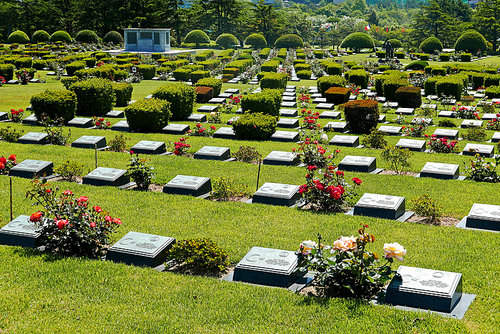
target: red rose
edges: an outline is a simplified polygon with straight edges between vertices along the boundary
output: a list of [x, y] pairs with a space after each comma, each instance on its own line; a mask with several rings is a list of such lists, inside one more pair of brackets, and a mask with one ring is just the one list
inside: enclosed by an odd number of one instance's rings
[[72, 195], [73, 195], [72, 191], [68, 190], [67, 190], [63, 192], [63, 195], [67, 196]]
[[358, 178], [353, 178], [352, 181], [357, 185], [359, 185], [363, 182]]
[[213, 130], [217, 129], [216, 128], [216, 127], [212, 125], [211, 128]]
[[81, 196], [78, 200], [77, 198], [77, 202], [83, 202], [83, 203], [88, 201], [88, 197], [84, 196]]
[[8, 159], [11, 161], [16, 161], [17, 156], [13, 154], [11, 155], [10, 155]]
[[39, 210], [38, 212], [34, 213], [30, 216], [30, 220], [33, 222], [39, 222], [41, 220], [42, 214]]
[[7, 159], [6, 158], [2, 156], [1, 158], [0, 156], [0, 163], [6, 164], [7, 163]]
[[108, 216], [105, 216], [105, 220], [108, 222], [112, 222], [113, 218], [112, 220], [112, 217]]
[[178, 156], [179, 152], [178, 150], [174, 150], [173, 152], [176, 156], [177, 154]]
[[102, 208], [101, 208], [98, 206], [93, 206], [94, 211], [96, 211], [98, 213], [102, 212]]
[[62, 230], [68, 223], [68, 221], [64, 219], [63, 219], [55, 221], [57, 226], [58, 226], [58, 229]]
[[313, 165], [314, 166], [308, 166], [308, 170], [311, 171], [313, 171], [317, 169], [317, 167]]
[[50, 194], [51, 193], [51, 189], [47, 189], [45, 190], [47, 194], [48, 192]]
[[336, 171], [336, 175], [339, 176], [343, 177], [344, 176], [344, 172], [340, 171]]
[[113, 224], [114, 223], [118, 225], [122, 225], [122, 223], [120, 219], [118, 218], [114, 218], [113, 220]]
[[95, 222], [91, 222], [90, 225], [90, 227], [95, 228], [96, 227], [96, 223]]

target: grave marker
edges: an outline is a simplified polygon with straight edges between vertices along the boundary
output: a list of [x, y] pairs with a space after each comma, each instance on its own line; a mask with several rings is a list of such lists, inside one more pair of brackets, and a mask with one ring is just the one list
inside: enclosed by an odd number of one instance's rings
[[478, 154], [483, 157], [492, 157], [494, 152], [494, 145], [487, 145], [477, 144], [467, 143], [462, 152], [464, 156], [465, 155], [474, 156]]
[[218, 106], [216, 105], [201, 105], [197, 110], [198, 112], [207, 113], [216, 112], [218, 110]]
[[334, 104], [332, 103], [320, 103], [316, 105], [316, 109], [318, 110], [319, 109], [323, 109], [330, 110], [334, 108]]
[[352, 171], [368, 173], [372, 172], [376, 170], [376, 158], [374, 157], [358, 156], [346, 155], [338, 165], [338, 170], [343, 171]]
[[27, 159], [10, 169], [9, 176], [15, 176], [25, 178], [32, 179], [36, 176], [44, 177], [52, 176], [53, 172], [53, 163], [49, 161], [45, 161], [31, 160]]
[[122, 120], [111, 126], [111, 130], [117, 131], [128, 132], [129, 130], [129, 126], [127, 121], [123, 120]]
[[150, 154], [157, 155], [162, 154], [166, 152], [166, 144], [163, 142], [143, 140], [133, 146], [130, 150], [137, 154]]
[[348, 147], [355, 147], [359, 146], [359, 136], [351, 136], [335, 135], [329, 142], [330, 145], [334, 145]]
[[434, 136], [435, 134], [436, 138], [447, 138], [451, 140], [457, 140], [458, 138], [459, 132], [458, 130], [448, 129], [436, 129], [433, 134]]
[[40, 233], [36, 232], [36, 226], [29, 221], [30, 216], [24, 215], [20, 215], [8, 224], [0, 229], [0, 244], [5, 245], [28, 247], [35, 248], [38, 244]]
[[480, 127], [482, 126], [483, 122], [484, 121], [478, 120], [463, 120], [460, 127], [463, 128]]
[[299, 126], [299, 121], [298, 119], [280, 118], [277, 123], [278, 128], [279, 127], [286, 128], [298, 128]]
[[0, 121], [7, 121], [9, 119], [8, 114], [7, 112], [0, 112]]
[[263, 164], [266, 165], [283, 165], [288, 166], [297, 165], [300, 161], [300, 160], [295, 153], [283, 151], [272, 151], [271, 153], [266, 156], [263, 160]]
[[102, 149], [106, 147], [106, 138], [101, 136], [83, 136], [72, 142], [71, 147], [93, 149], [97, 148], [98, 149]]
[[211, 184], [210, 178], [202, 177], [178, 175], [166, 184], [163, 188], [164, 193], [172, 194], [187, 195], [198, 197], [207, 197], [212, 189]]
[[102, 186], [125, 187], [131, 185], [129, 176], [125, 175], [127, 171], [126, 170], [102, 167], [98, 167], [88, 174], [83, 177], [83, 184], [87, 184], [97, 186]]
[[231, 127], [221, 127], [213, 134], [213, 138], [233, 139], [235, 139], [235, 132], [233, 128]]
[[266, 182], [254, 193], [252, 201], [254, 203], [259, 203], [272, 205], [287, 206], [293, 206], [299, 201], [302, 196], [299, 192], [299, 186], [293, 185], [274, 183]]
[[295, 102], [290, 102], [284, 101], [281, 103], [281, 107], [286, 108], [295, 108], [297, 107], [297, 103]]
[[465, 219], [465, 227], [483, 229], [487, 230], [500, 231], [500, 206], [494, 205], [474, 203], [468, 215]]
[[398, 126], [380, 126], [378, 130], [388, 135], [400, 135], [401, 133], [402, 127]]
[[377, 194], [365, 193], [355, 205], [353, 213], [355, 215], [367, 216], [381, 218], [395, 220], [404, 215], [405, 213], [405, 198], [403, 197], [394, 196]]
[[25, 144], [29, 144], [44, 145], [48, 144], [48, 134], [46, 133], [30, 132], [20, 137], [17, 141], [17, 143]]
[[299, 139], [299, 133], [297, 132], [283, 131], [276, 131], [270, 138], [271, 141], [288, 142], [297, 142]]
[[319, 118], [332, 119], [339, 119], [341, 118], [341, 114], [340, 112], [330, 111], [323, 111], [319, 116]]
[[420, 173], [420, 177], [428, 177], [440, 179], [457, 179], [459, 176], [459, 165], [453, 164], [448, 164], [431, 162], [427, 162], [422, 169]]
[[420, 152], [424, 152], [426, 147], [426, 141], [424, 140], [401, 139], [400, 139], [396, 145], [396, 147], [406, 148], [411, 151]]
[[112, 118], [124, 118], [124, 111], [116, 110], [112, 110], [107, 113], [106, 113], [105, 117]]
[[347, 126], [347, 122], [328, 122], [324, 127], [323, 131], [329, 131], [340, 132], [344, 133], [348, 130]]
[[196, 159], [215, 160], [220, 160], [222, 161], [230, 159], [230, 148], [226, 147], [225, 147], [204, 146], [194, 154], [194, 158]]
[[168, 124], [167, 126], [162, 129], [162, 133], [177, 135], [184, 135], [190, 128], [190, 126], [186, 124]]
[[200, 114], [194, 113], [187, 117], [187, 121], [191, 121], [203, 123], [201, 122], [207, 122], [207, 116], [204, 114]]
[[414, 111], [414, 108], [405, 108], [399, 107], [395, 112], [396, 114], [409, 115], [413, 115]]
[[70, 126], [81, 128], [89, 128], [93, 126], [93, 120], [89, 118], [74, 118], [68, 122], [67, 125]]
[[298, 115], [298, 111], [295, 109], [280, 109], [280, 116], [289, 117], [296, 117]]

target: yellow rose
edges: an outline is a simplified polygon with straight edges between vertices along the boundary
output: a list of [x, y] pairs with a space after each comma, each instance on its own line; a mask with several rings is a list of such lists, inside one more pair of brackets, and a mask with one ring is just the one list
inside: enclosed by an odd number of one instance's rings
[[356, 238], [353, 236], [349, 237], [341, 237], [334, 242], [333, 245], [335, 250], [346, 251], [350, 251], [355, 249], [356, 247]]
[[385, 258], [389, 259], [390, 258], [395, 258], [399, 260], [399, 261], [403, 261], [403, 256], [406, 255], [406, 251], [403, 246], [398, 243], [394, 242], [396, 243], [389, 243], [391, 244], [385, 243], [383, 249], [385, 254]]
[[300, 245], [300, 250], [303, 256], [307, 256], [311, 254], [313, 248], [317, 248], [317, 243], [313, 241], [309, 240], [305, 241], [303, 241]]

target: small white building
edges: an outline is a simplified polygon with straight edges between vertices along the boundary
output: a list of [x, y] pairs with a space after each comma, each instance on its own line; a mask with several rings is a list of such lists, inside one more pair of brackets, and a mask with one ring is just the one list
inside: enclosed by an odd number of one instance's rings
[[171, 50], [170, 43], [170, 33], [171, 29], [149, 28], [125, 28], [124, 31], [125, 51], [144, 52], [163, 52]]

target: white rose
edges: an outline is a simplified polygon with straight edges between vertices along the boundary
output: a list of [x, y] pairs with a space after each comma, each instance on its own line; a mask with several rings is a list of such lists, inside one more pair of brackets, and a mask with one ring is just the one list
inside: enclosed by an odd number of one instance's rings
[[303, 256], [307, 256], [311, 254], [313, 248], [317, 248], [317, 243], [311, 240], [305, 240], [307, 241], [303, 241], [300, 245], [300, 250]]

